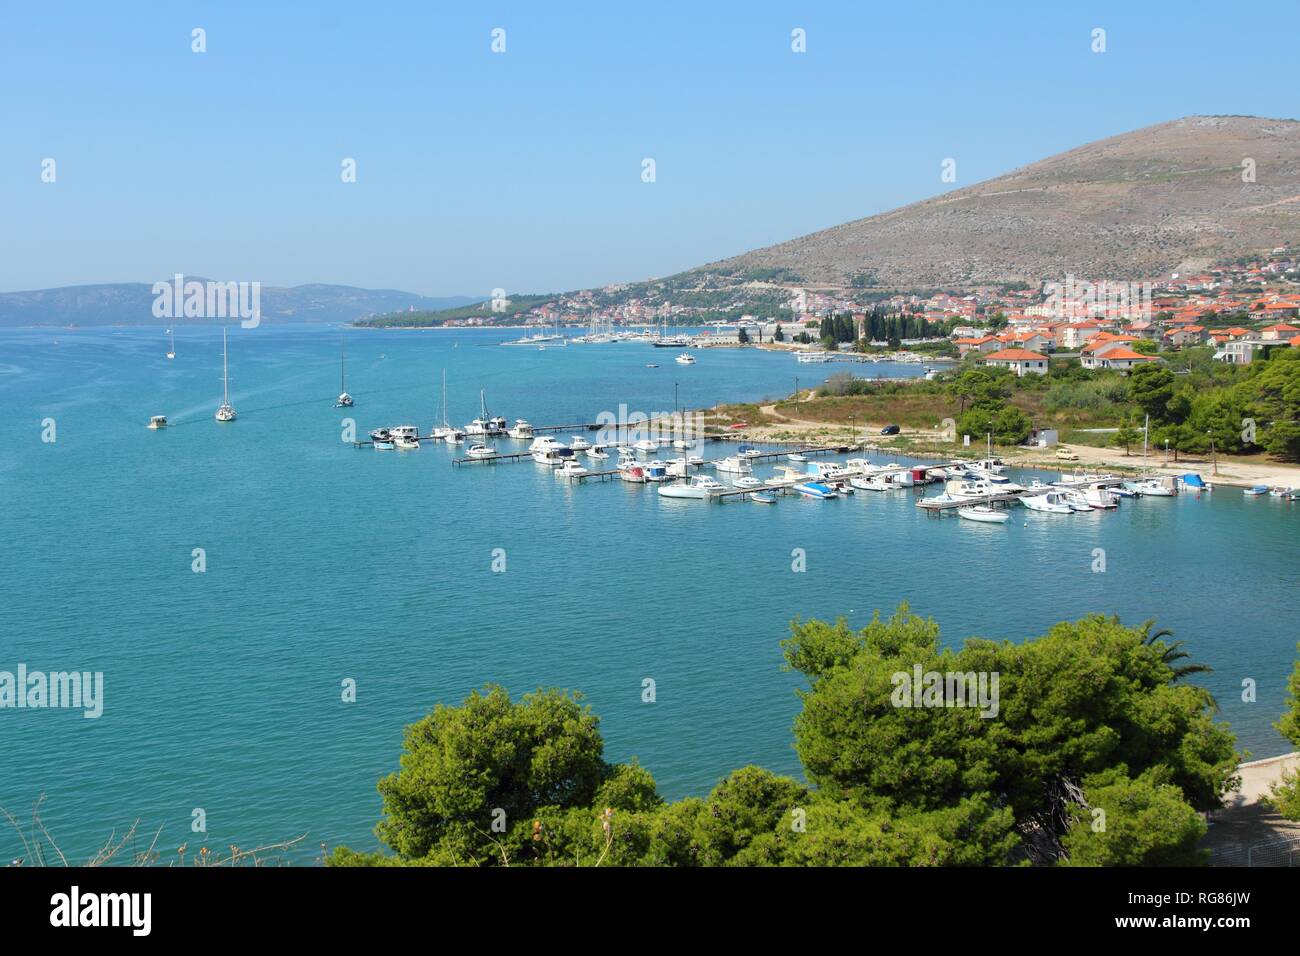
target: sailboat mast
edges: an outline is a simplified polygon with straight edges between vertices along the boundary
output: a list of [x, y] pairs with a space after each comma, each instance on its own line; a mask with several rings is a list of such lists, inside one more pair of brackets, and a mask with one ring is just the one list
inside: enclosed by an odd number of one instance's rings
[[341, 393], [346, 392], [345, 383], [345, 349], [341, 344], [340, 363], [340, 389]]
[[223, 326], [223, 405], [229, 405], [228, 388], [228, 372], [227, 349], [227, 330]]

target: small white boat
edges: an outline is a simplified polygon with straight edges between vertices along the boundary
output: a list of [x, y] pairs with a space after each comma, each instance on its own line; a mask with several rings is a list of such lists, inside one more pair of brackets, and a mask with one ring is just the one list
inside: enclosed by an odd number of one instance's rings
[[658, 442], [650, 439], [643, 439], [633, 443], [632, 448], [636, 450], [649, 452], [658, 450], [659, 446]]
[[579, 436], [571, 436], [568, 442], [569, 447], [576, 452], [588, 450], [591, 446], [590, 442]]
[[370, 432], [370, 437], [373, 447], [377, 450], [393, 450], [395, 446], [394, 440], [388, 428], [380, 428]]
[[1247, 496], [1257, 496], [1266, 495], [1270, 492], [1268, 486], [1264, 485], [1257, 485], [1243, 490], [1243, 494]]
[[336, 401], [335, 408], [349, 408], [354, 406], [354, 401], [351, 395], [347, 391], [345, 385], [345, 371], [344, 366], [345, 358], [343, 350], [341, 348], [340, 359], [340, 393]]
[[609, 458], [609, 454], [603, 445], [592, 445], [586, 452], [587, 458], [595, 460], [605, 460]]
[[732, 482], [733, 486], [737, 488], [745, 488], [762, 487], [765, 483], [751, 475], [735, 478]]
[[659, 460], [655, 460], [644, 464], [643, 469], [646, 481], [651, 482], [663, 482], [669, 480], [668, 467], [667, 463]]
[[1050, 490], [1041, 494], [1022, 497], [1021, 501], [1028, 509], [1040, 512], [1058, 514], [1070, 514], [1075, 511], [1062, 497], [1061, 492]]
[[1293, 493], [1293, 489], [1286, 487], [1275, 487], [1270, 490], [1270, 496], [1289, 499]]
[[418, 450], [420, 446], [418, 428], [412, 425], [403, 425], [389, 428], [388, 431], [395, 448], [399, 450]]
[[569, 478], [589, 474], [588, 469], [581, 464], [576, 459], [569, 458], [556, 468], [554, 474], [558, 477], [565, 477]]
[[[172, 329], [168, 329], [167, 331], [169, 338], [169, 350], [166, 354], [167, 360], [172, 360], [175, 358], [174, 335]], [[58, 345], [57, 340], [55, 340], [55, 344]]]
[[676, 357], [675, 361], [679, 364], [686, 365], [696, 364], [696, 359], [688, 353], [682, 353]]
[[1004, 511], [998, 510], [985, 505], [976, 505], [957, 509], [960, 517], [979, 522], [1001, 524], [1007, 522], [1009, 515]]
[[805, 462], [808, 460], [804, 455], [797, 453], [793, 453], [786, 456], [788, 461]]
[[476, 441], [470, 444], [466, 452], [467, 456], [471, 458], [484, 459], [496, 457], [498, 453], [495, 448]]
[[1132, 488], [1140, 495], [1146, 497], [1172, 497], [1177, 495], [1176, 482], [1172, 479], [1146, 478], [1133, 483]]
[[1083, 497], [1093, 510], [1110, 510], [1118, 507], [1118, 500], [1116, 496], [1112, 495], [1110, 490], [1106, 485], [1096, 482], [1083, 491]]
[[147, 427], [150, 429], [156, 430], [164, 428], [169, 425], [165, 416], [157, 415], [159, 416], [152, 416]]
[[717, 471], [724, 474], [734, 474], [741, 475], [752, 474], [752, 465], [748, 459], [737, 456], [729, 456], [718, 461], [715, 466]]
[[534, 437], [533, 429], [530, 423], [522, 419], [518, 419], [507, 431], [508, 437], [518, 440], [527, 440]]
[[661, 497], [690, 499], [706, 499], [719, 492], [727, 490], [725, 486], [710, 476], [699, 475], [692, 478], [689, 483], [661, 484], [656, 491]]
[[756, 492], [749, 496], [751, 501], [762, 504], [775, 504], [777, 499], [775, 494], [769, 491], [763, 491], [761, 492]]
[[532, 457], [537, 463], [554, 466], [560, 465], [573, 457], [573, 450], [559, 442], [552, 436], [540, 436], [533, 441], [528, 450]]
[[743, 445], [738, 448], [737, 455], [743, 458], [754, 458], [761, 457], [763, 453], [760, 449], [753, 446]]

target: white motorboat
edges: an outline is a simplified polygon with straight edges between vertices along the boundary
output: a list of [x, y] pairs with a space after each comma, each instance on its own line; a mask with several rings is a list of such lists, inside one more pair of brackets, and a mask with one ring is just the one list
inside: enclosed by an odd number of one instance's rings
[[748, 459], [737, 456], [729, 456], [718, 461], [715, 466], [717, 471], [724, 474], [734, 474], [741, 475], [752, 474], [752, 465]]
[[732, 482], [733, 486], [737, 488], [747, 488], [762, 487], [765, 483], [761, 480], [751, 475], [735, 478]]
[[605, 460], [609, 458], [609, 454], [604, 445], [596, 444], [587, 449], [586, 454], [589, 459], [598, 460]]
[[687, 365], [696, 364], [696, 359], [688, 353], [682, 353], [677, 356], [675, 360], [678, 364]]
[[568, 442], [569, 447], [576, 452], [588, 450], [591, 446], [591, 443], [581, 436], [571, 436]]
[[466, 452], [467, 456], [471, 458], [484, 459], [496, 457], [498, 453], [496, 449], [481, 442], [476, 441], [471, 443]]
[[379, 428], [370, 432], [370, 437], [373, 447], [377, 450], [393, 450], [395, 446], [394, 440], [388, 428]]
[[1001, 524], [1006, 522], [1009, 516], [1006, 512], [984, 505], [976, 505], [957, 509], [960, 517], [979, 522]]
[[552, 436], [542, 436], [534, 439], [528, 450], [533, 460], [539, 463], [554, 466], [559, 465], [573, 458], [573, 450], [562, 444]]
[[555, 470], [554, 474], [558, 477], [565, 477], [570, 478], [588, 474], [588, 469], [576, 460], [572, 458], [568, 458]]
[[1054, 490], [1049, 490], [1040, 494], [1027, 496], [1020, 499], [1026, 508], [1035, 511], [1057, 514], [1070, 514], [1075, 511], [1063, 498], [1061, 492]]
[[419, 450], [420, 444], [419, 439], [415, 437], [404, 435], [395, 435], [393, 438], [394, 445], [397, 450]]
[[805, 462], [808, 460], [804, 455], [797, 453], [793, 453], [786, 456], [788, 461]]
[[727, 490], [725, 486], [710, 476], [698, 475], [691, 479], [689, 483], [683, 483], [661, 484], [656, 491], [661, 496], [671, 498], [696, 499], [706, 499], [719, 492]]
[[649, 452], [658, 450], [659, 446], [658, 442], [650, 439], [641, 439], [632, 444], [632, 448], [638, 451], [642, 451]]
[[1266, 495], [1270, 492], [1268, 486], [1262, 484], [1243, 489], [1243, 494], [1246, 496], [1259, 496]]
[[659, 460], [655, 460], [644, 464], [643, 469], [646, 481], [653, 482], [663, 482], [669, 480], [668, 467], [667, 463]]
[[475, 418], [462, 429], [466, 435], [480, 437], [488, 435], [487, 424], [485, 420], [480, 418]]
[[1094, 510], [1092, 506], [1084, 495], [1077, 490], [1067, 489], [1063, 489], [1060, 493], [1063, 501], [1071, 507], [1073, 511], [1083, 513], [1090, 512]]
[[229, 400], [228, 380], [227, 345], [227, 332], [223, 326], [223, 400], [215, 414], [216, 421], [224, 423], [233, 422], [237, 416], [235, 411]]
[[737, 452], [737, 456], [744, 458], [755, 458], [762, 457], [763, 453], [759, 448], [747, 445], [741, 445]]
[[850, 486], [858, 490], [883, 492], [894, 490], [899, 487], [888, 482], [883, 475], [873, 475], [869, 476], [853, 476], [849, 478]]
[[1172, 497], [1177, 495], [1176, 481], [1171, 478], [1167, 479], [1155, 478], [1146, 478], [1135, 482], [1132, 486], [1137, 493], [1144, 497]]
[[156, 430], [164, 428], [169, 425], [165, 416], [157, 415], [159, 416], [152, 416], [147, 427], [150, 429]]
[[507, 431], [508, 437], [518, 440], [527, 440], [534, 437], [534, 433], [533, 428], [530, 423], [522, 419], [518, 419]]
[[1110, 510], [1118, 507], [1118, 500], [1104, 483], [1094, 483], [1082, 492], [1087, 503], [1095, 510]]
[[683, 439], [677, 439], [672, 442], [673, 448], [679, 450], [689, 450], [694, 444], [692, 441]]

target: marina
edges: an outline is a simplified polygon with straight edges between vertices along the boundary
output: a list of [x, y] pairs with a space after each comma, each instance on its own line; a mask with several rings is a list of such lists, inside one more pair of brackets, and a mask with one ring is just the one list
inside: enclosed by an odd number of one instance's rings
[[[748, 444], [756, 486], [739, 487], [712, 468], [703, 472], [729, 487], [704, 501], [658, 495], [673, 483], [619, 481], [616, 447], [603, 462], [580, 452], [587, 475], [555, 478], [558, 467], [520, 465], [532, 441], [492, 436], [502, 468], [452, 467], [467, 449], [436, 436], [481, 416], [480, 389], [493, 416], [531, 421], [538, 436], [599, 438], [600, 404], [672, 416], [674, 364], [647, 370], [643, 342], [566, 349], [488, 348], [503, 336], [489, 329], [395, 335], [348, 335], [345, 383], [356, 407], [336, 409], [341, 361], [336, 327], [228, 330], [229, 398], [239, 421], [217, 425], [212, 412], [223, 396], [221, 331], [178, 325], [174, 360], [155, 329], [61, 331], [57, 351], [40, 331], [1, 332], [7, 362], [23, 371], [1, 383], [6, 403], [39, 422], [49, 395], [60, 403], [58, 445], [14, 443], [5, 474], [8, 502], [0, 517], [13, 571], [0, 625], [9, 634], [45, 622], [24, 653], [47, 660], [54, 651], [106, 671], [110, 697], [97, 741], [17, 722], [0, 771], [48, 795], [49, 821], [65, 847], [99, 846], [105, 820], [189, 826], [191, 774], [143, 795], [129, 786], [84, 788], [106, 763], [124, 768], [184, 767], [214, 725], [236, 742], [274, 731], [302, 739], [291, 774], [267, 773], [280, 757], [224, 742], [208, 756], [214, 806], [259, 792], [257, 807], [208, 817], [213, 840], [273, 840], [310, 828], [324, 839], [372, 845], [376, 777], [392, 768], [402, 726], [437, 700], [460, 700], [490, 675], [509, 687], [582, 687], [600, 715], [610, 759], [639, 755], [668, 797], [709, 791], [720, 773], [751, 762], [798, 774], [788, 740], [798, 679], [782, 670], [779, 644], [794, 613], [863, 625], [901, 600], [941, 622], [946, 645], [974, 635], [1021, 641], [1062, 620], [1102, 610], [1133, 624], [1155, 617], [1216, 671], [1205, 679], [1246, 748], [1261, 756], [1283, 752], [1270, 711], [1238, 701], [1241, 675], [1285, 673], [1295, 655], [1288, 590], [1276, 582], [1300, 576], [1295, 501], [1220, 487], [1124, 498], [1117, 509], [1043, 513], [1010, 503], [1004, 525], [935, 518], [918, 505], [946, 487], [888, 481], [959, 460], [914, 458], [848, 441], [766, 443], [728, 433], [686, 450], [656, 442], [639, 460], [737, 457]], [[680, 376], [680, 407], [695, 409], [789, 393], [788, 353], [717, 349]], [[370, 430], [417, 424], [418, 450], [374, 450], [339, 439], [345, 417]], [[665, 734], [646, 733], [650, 710], [626, 690], [648, 675], [659, 679]], [[165, 711], [171, 734], [140, 747], [160, 718], [154, 688], [191, 687], [185, 708]], [[1072, 465], [1054, 470], [1005, 468], [1022, 487], [1092, 478]], [[843, 481], [856, 492], [819, 500], [791, 490], [793, 485]], [[340, 707], [337, 690], [343, 677], [356, 678], [363, 708]], [[95, 390], [65, 378], [55, 360], [88, 368]], [[49, 580], [77, 590], [79, 601], [49, 605]], [[14, 754], [52, 744], [51, 765], [19, 762]], [[304, 773], [320, 782], [308, 816], [296, 780]], [[879, 364], [872, 371], [917, 378], [920, 367]], [[111, 508], [83, 508], [88, 480]], [[98, 393], [108, 386], [122, 414], [105, 416]], [[363, 554], [384, 585], [349, 570]], [[132, 629], [132, 642], [113, 641], [104, 620]], [[791, 572], [793, 549], [807, 552], [808, 575]], [[790, 485], [765, 480], [786, 466], [801, 476]], [[1107, 574], [1091, 571], [1096, 547], [1110, 555]], [[490, 572], [492, 548], [509, 556], [505, 573]], [[192, 549], [207, 553], [207, 573], [191, 572]], [[495, 618], [490, 636], [476, 620], [485, 605]], [[629, 626], [634, 615], [653, 615], [653, 626]], [[146, 430], [151, 415], [166, 417], [167, 428]]]

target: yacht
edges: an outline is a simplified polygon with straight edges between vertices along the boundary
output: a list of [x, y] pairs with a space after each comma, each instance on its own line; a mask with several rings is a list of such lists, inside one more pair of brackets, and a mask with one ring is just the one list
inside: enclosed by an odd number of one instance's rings
[[591, 448], [591, 443], [581, 436], [571, 436], [568, 443], [569, 447], [575, 451], [585, 451]]
[[418, 437], [406, 435], [393, 435], [393, 442], [396, 449], [401, 450], [419, 450], [420, 444]]
[[890, 484], [883, 475], [871, 475], [869, 476], [854, 476], [849, 479], [849, 483], [854, 489], [868, 491], [893, 491], [897, 486]]
[[1133, 490], [1142, 496], [1161, 497], [1171, 497], [1177, 494], [1176, 485], [1172, 479], [1165, 479], [1150, 477], [1138, 481], [1133, 484]]
[[1104, 483], [1094, 483], [1082, 492], [1087, 503], [1095, 510], [1110, 510], [1118, 507], [1118, 500]]
[[159, 416], [151, 416], [148, 428], [155, 430], [167, 427], [168, 423], [165, 416], [157, 415]]
[[340, 358], [340, 393], [336, 401], [335, 408], [349, 408], [354, 406], [354, 400], [351, 395], [347, 392], [345, 385], [345, 354], [341, 347]]
[[465, 454], [471, 458], [484, 459], [496, 457], [497, 453], [495, 448], [488, 446], [481, 442], [476, 441], [471, 443]]
[[734, 478], [732, 483], [735, 488], [747, 488], [762, 487], [765, 482], [751, 475]]
[[649, 452], [658, 450], [659, 445], [656, 441], [649, 439], [643, 439], [633, 443], [632, 448], [638, 451], [644, 451]]
[[1006, 511], [995, 509], [986, 505], [977, 505], [973, 506], [957, 508], [960, 517], [979, 522], [1001, 524], [1006, 522], [1009, 516]]
[[573, 457], [572, 449], [562, 444], [552, 436], [542, 436], [534, 439], [528, 450], [535, 462], [552, 466], [561, 464]]
[[466, 439], [466, 435], [460, 428], [450, 427], [442, 430], [441, 439], [449, 445], [459, 445], [464, 443]]
[[534, 433], [533, 428], [530, 423], [523, 419], [519, 419], [507, 430], [507, 434], [511, 439], [522, 440], [527, 440], [534, 437]]
[[675, 361], [679, 364], [688, 365], [696, 364], [696, 359], [688, 353], [682, 353], [676, 357]]
[[603, 445], [596, 444], [590, 447], [586, 452], [587, 458], [595, 460], [605, 460], [609, 458], [609, 454]]
[[673, 498], [696, 499], [708, 499], [719, 492], [727, 490], [726, 486], [709, 476], [699, 475], [692, 478], [689, 483], [661, 484], [656, 491], [660, 496]]
[[237, 418], [236, 413], [229, 400], [228, 385], [227, 340], [227, 331], [223, 326], [223, 400], [215, 414], [216, 421], [224, 423], [231, 422]]

